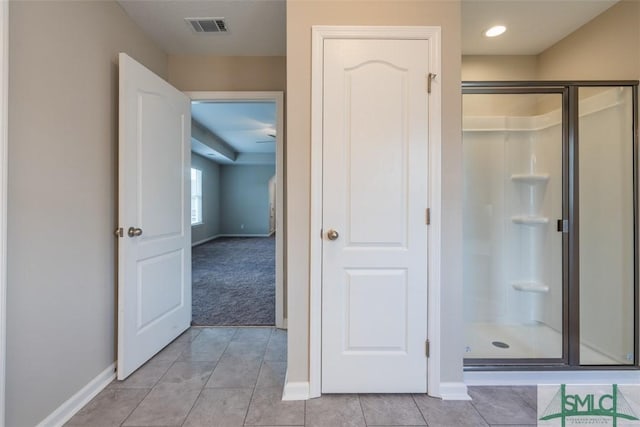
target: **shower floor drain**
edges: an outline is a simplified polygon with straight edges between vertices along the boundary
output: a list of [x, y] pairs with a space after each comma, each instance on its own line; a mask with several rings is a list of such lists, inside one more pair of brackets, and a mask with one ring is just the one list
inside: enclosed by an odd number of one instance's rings
[[506, 349], [510, 347], [509, 345], [503, 342], [499, 341], [493, 341], [492, 344], [493, 345], [496, 347], [504, 349]]

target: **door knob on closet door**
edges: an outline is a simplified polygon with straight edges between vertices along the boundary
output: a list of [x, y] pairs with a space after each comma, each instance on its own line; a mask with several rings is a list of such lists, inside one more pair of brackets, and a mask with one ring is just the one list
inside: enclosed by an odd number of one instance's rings
[[339, 234], [336, 230], [332, 229], [330, 229], [327, 233], [327, 238], [330, 240], [337, 240], [339, 236]]
[[129, 227], [128, 231], [127, 233], [129, 237], [134, 237], [142, 235], [143, 232], [142, 229], [133, 227]]

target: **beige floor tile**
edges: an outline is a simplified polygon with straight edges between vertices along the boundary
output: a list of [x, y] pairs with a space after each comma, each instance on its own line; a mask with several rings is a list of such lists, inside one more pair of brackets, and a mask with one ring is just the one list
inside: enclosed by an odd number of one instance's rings
[[366, 394], [359, 396], [367, 425], [372, 426], [390, 425], [399, 426], [403, 426], [426, 425], [426, 424], [420, 412], [411, 395], [405, 394]]
[[182, 340], [184, 341], [175, 341], [170, 344], [153, 357], [153, 360], [158, 361], [167, 361], [172, 362], [176, 361], [188, 346], [189, 342]]
[[127, 419], [122, 426], [165, 426], [182, 425], [194, 404], [200, 393], [201, 389], [193, 388], [188, 386], [177, 384], [165, 383], [156, 385]]
[[214, 335], [207, 334], [207, 330], [203, 332], [186, 346], [184, 350], [179, 357], [178, 360], [183, 361], [204, 361], [215, 362], [220, 358], [226, 349], [232, 337], [224, 335], [226, 334]]
[[282, 401], [282, 390], [279, 386], [272, 388], [255, 389], [245, 423], [245, 425], [252, 426], [267, 426], [272, 425], [276, 426], [283, 425], [304, 425], [304, 401]]
[[273, 330], [273, 332], [269, 340], [264, 356], [264, 360], [275, 361], [287, 361], [287, 337], [286, 333], [281, 330]]
[[231, 340], [237, 332], [237, 328], [233, 327], [208, 327], [204, 328], [198, 328], [203, 338], [218, 340], [227, 341], [231, 341]]
[[310, 427], [366, 427], [365, 421], [358, 395], [325, 395], [321, 397], [306, 401], [305, 422], [305, 426]]
[[168, 383], [179, 384], [199, 389], [203, 388], [214, 370], [216, 363], [214, 362], [187, 362], [179, 361], [174, 363], [161, 379], [158, 384]]
[[261, 366], [260, 371], [256, 385], [257, 388], [274, 387], [278, 387], [283, 388], [286, 374], [287, 364], [286, 362], [264, 361]]
[[489, 426], [471, 403], [470, 401], [444, 401], [438, 398], [429, 397], [428, 395], [416, 394], [414, 399], [426, 421], [429, 427], [448, 427], [452, 426], [461, 427], [484, 427]]
[[137, 388], [123, 389], [107, 388], [100, 393], [65, 424], [67, 426], [118, 427], [124, 421], [145, 397], [150, 390], [148, 389]]
[[273, 328], [267, 327], [239, 327], [237, 331], [233, 338], [233, 342], [262, 342], [267, 343], [271, 335]]
[[260, 358], [247, 359], [228, 356], [225, 355], [221, 358], [206, 385], [207, 388], [254, 388], [257, 380], [262, 362]]
[[110, 388], [152, 388], [167, 371], [171, 367], [172, 363], [171, 361], [161, 360], [156, 360], [152, 359], [145, 364], [123, 381], [116, 380], [109, 385]]
[[184, 423], [184, 427], [243, 427], [253, 390], [249, 389], [207, 389], [203, 390], [196, 403]]
[[264, 356], [267, 343], [266, 341], [258, 341], [254, 342], [231, 342], [226, 349], [224, 355], [227, 356], [232, 356], [238, 358], [246, 358], [250, 359], [257, 358], [263, 358]]
[[520, 389], [506, 386], [500, 387], [469, 387], [469, 393], [472, 398], [472, 404], [489, 424], [536, 424], [536, 411], [527, 402], [525, 398], [519, 393]]

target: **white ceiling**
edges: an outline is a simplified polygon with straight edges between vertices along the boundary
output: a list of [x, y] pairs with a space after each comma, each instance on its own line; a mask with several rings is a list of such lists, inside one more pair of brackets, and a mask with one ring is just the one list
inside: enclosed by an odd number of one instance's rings
[[275, 132], [276, 109], [275, 102], [193, 102], [192, 107], [192, 117], [222, 139], [238, 153], [275, 153], [275, 136]]
[[[500, 1], [472, 0], [462, 0], [462, 49], [464, 55], [533, 55], [541, 53], [616, 3], [618, 0], [504, 0]], [[484, 37], [482, 33], [492, 25], [505, 25], [508, 29], [504, 35], [491, 39]]]
[[[169, 54], [219, 55], [226, 56], [284, 56], [286, 52], [286, 0], [118, 0], [123, 9], [133, 20], [144, 31], [162, 48]], [[196, 33], [184, 18], [225, 18], [229, 33]]]
[[[242, 56], [280, 56], [286, 54], [286, 0], [118, 0], [126, 13], [160, 46], [169, 54], [225, 55]], [[462, 40], [463, 54], [526, 55], [539, 53], [551, 46], [613, 5], [618, 0], [462, 0]], [[225, 17], [230, 33], [196, 33], [184, 19], [190, 17]], [[481, 33], [491, 26], [497, 24], [507, 25], [508, 31], [503, 36], [492, 39], [485, 38]]]
[[[125, 11], [162, 49], [171, 54], [250, 56], [280, 56], [286, 54], [286, 0], [118, 0]], [[525, 55], [538, 54], [562, 39], [616, 3], [616, 0], [462, 0], [462, 49], [464, 55]], [[236, 152], [241, 153], [235, 161], [262, 162], [274, 157], [275, 143], [256, 144], [256, 142], [269, 140], [266, 129], [274, 128], [275, 106], [264, 103], [204, 103], [193, 105], [193, 117], [232, 146]], [[196, 33], [184, 18], [215, 18], [226, 18], [229, 33]], [[193, 150], [221, 162], [233, 162], [196, 141]], [[504, 24], [508, 29], [504, 35], [493, 39], [485, 38], [482, 34], [489, 26]]]
[[[276, 141], [275, 134], [276, 107], [275, 102], [192, 102], [192, 118], [201, 124], [231, 147], [239, 155], [235, 163], [248, 159], [266, 161], [272, 158], [275, 162]], [[230, 163], [208, 146], [201, 143], [191, 145], [194, 151], [215, 161]]]

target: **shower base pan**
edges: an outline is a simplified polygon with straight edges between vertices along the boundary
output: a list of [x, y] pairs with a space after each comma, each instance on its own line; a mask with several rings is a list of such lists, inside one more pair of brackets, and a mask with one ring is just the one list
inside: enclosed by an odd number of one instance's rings
[[[513, 325], [489, 323], [469, 323], [466, 328], [466, 351], [464, 358], [469, 359], [477, 358], [484, 359], [497, 358], [501, 359], [508, 358], [519, 359], [536, 358], [560, 358], [562, 354], [562, 338], [559, 332], [543, 324], [539, 323], [528, 325]], [[592, 364], [611, 365], [616, 365], [621, 363], [585, 345], [581, 345], [581, 356]], [[494, 342], [504, 343], [509, 347], [495, 346]]]

